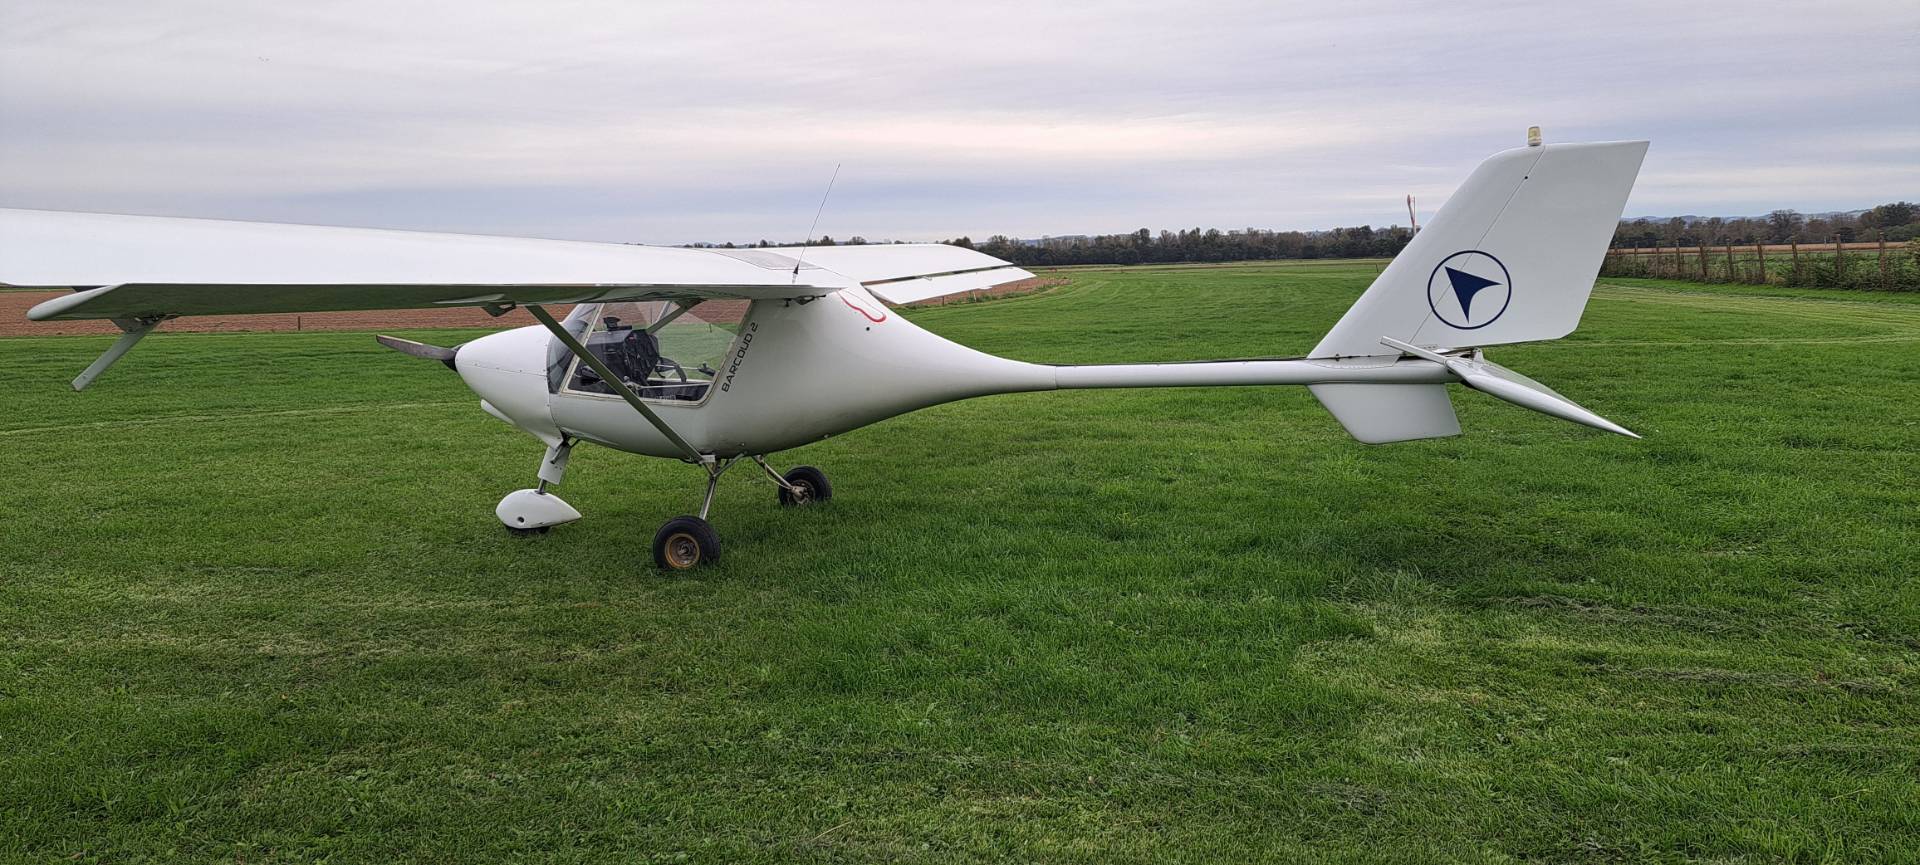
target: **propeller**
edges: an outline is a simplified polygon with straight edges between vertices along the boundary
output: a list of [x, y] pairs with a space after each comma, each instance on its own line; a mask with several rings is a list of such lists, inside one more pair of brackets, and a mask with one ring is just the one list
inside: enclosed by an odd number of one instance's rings
[[387, 335], [376, 335], [376, 341], [386, 347], [406, 355], [426, 359], [439, 361], [451, 369], [456, 369], [455, 363], [458, 347], [448, 348]]

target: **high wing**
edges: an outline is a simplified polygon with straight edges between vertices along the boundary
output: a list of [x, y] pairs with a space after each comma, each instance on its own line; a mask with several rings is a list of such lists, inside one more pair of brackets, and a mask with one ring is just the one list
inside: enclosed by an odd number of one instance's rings
[[803, 299], [867, 284], [885, 300], [901, 303], [1026, 277], [1028, 273], [972, 250], [934, 244], [810, 249], [701, 249], [232, 221], [13, 209], [0, 209], [0, 285], [70, 288], [74, 293], [42, 302], [27, 312], [31, 320], [109, 319], [124, 334], [72, 383], [81, 390], [164, 320], [180, 316], [475, 306], [498, 313], [518, 304], [546, 321], [543, 305], [602, 301], [732, 299], [758, 300]]
[[861, 283], [888, 302], [905, 303], [1028, 277], [1029, 273], [971, 249], [933, 244], [722, 250], [127, 215], [0, 209], [0, 284], [73, 288], [77, 293], [44, 302], [28, 312], [31, 319], [154, 319], [181, 316], [668, 299], [729, 298], [755, 300], [813, 297]]
[[755, 261], [704, 250], [550, 240], [123, 215], [0, 209], [0, 284], [75, 288], [77, 293], [42, 303], [28, 312], [31, 319], [133, 319], [180, 316], [715, 297], [758, 300], [818, 296], [852, 284], [847, 278], [819, 269], [794, 274], [791, 261]]
[[[889, 303], [907, 304], [941, 296], [986, 288], [1032, 277], [1031, 273], [1004, 261], [969, 248], [938, 244], [873, 244], [809, 248], [805, 252], [805, 261], [859, 281], [871, 292]], [[794, 249], [781, 249], [782, 253], [797, 254]]]

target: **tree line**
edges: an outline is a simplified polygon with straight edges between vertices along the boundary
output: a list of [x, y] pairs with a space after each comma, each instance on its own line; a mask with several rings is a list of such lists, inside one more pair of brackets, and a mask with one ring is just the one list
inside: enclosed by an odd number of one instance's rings
[[[1144, 228], [1125, 234], [1059, 237], [1025, 240], [999, 235], [977, 242], [965, 236], [940, 242], [977, 250], [1021, 266], [1053, 266], [1095, 264], [1135, 264], [1219, 262], [1277, 259], [1358, 258], [1391, 258], [1412, 239], [1408, 229], [1397, 225], [1379, 229], [1364, 225], [1309, 232], [1256, 229], [1219, 230], [1197, 228], [1156, 233]], [[826, 236], [811, 242], [813, 246], [856, 245], [869, 243], [857, 235], [843, 242]], [[791, 247], [801, 243], [772, 243], [763, 239], [749, 248]], [[701, 247], [737, 248], [733, 243], [721, 244], [694, 244]]]
[[1903, 243], [1920, 237], [1920, 206], [1903, 200], [1877, 206], [1858, 214], [1832, 214], [1810, 217], [1789, 209], [1776, 210], [1763, 217], [1725, 219], [1717, 217], [1689, 221], [1681, 218], [1623, 220], [1616, 229], [1613, 245], [1619, 248], [1648, 248], [1656, 246], [1715, 246], [1797, 242], [1812, 244], [1879, 240], [1883, 234], [1888, 243]]
[[977, 250], [1023, 266], [1052, 266], [1090, 264], [1141, 264], [1222, 262], [1275, 259], [1358, 258], [1391, 258], [1407, 245], [1412, 236], [1407, 228], [1398, 226], [1377, 229], [1364, 225], [1310, 232], [1251, 229], [1225, 231], [1199, 228], [1153, 233], [1144, 228], [1127, 234], [1085, 236], [1024, 241], [997, 235], [979, 244], [965, 236], [945, 242]]
[[[1249, 260], [1394, 257], [1413, 237], [1408, 228], [1397, 225], [1379, 229], [1365, 225], [1316, 231], [1278, 231], [1252, 228], [1228, 230], [1197, 228], [1154, 232], [1145, 228], [1122, 234], [1064, 236], [1035, 240], [996, 235], [980, 242], [964, 236], [942, 242], [981, 251], [1021, 266], [1112, 265], [1224, 262]], [[1831, 214], [1809, 217], [1791, 209], [1776, 210], [1763, 217], [1687, 219], [1682, 218], [1622, 220], [1616, 228], [1612, 245], [1623, 248], [1801, 242], [1808, 243], [1885, 239], [1898, 244], [1920, 238], [1920, 205], [1899, 200], [1855, 214]], [[763, 248], [868, 244], [858, 235], [843, 241], [827, 236], [806, 243], [761, 241], [751, 244], [689, 244], [705, 248]]]

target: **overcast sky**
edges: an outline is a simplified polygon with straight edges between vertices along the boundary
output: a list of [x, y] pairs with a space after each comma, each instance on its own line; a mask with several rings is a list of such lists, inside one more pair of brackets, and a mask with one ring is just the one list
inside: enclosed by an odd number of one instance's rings
[[1806, 211], [1859, 208], [1920, 192], [1920, 2], [1722, 3], [1282, 3], [919, 3], [858, 0], [808, 4], [621, 2], [186, 2], [182, 0], [0, 0], [0, 205], [658, 242], [800, 239], [837, 162], [841, 173], [817, 233], [899, 239], [1086, 233], [1199, 226], [1296, 228], [1405, 223], [1404, 194], [1417, 194], [1424, 219], [1485, 154], [1522, 143], [1527, 125], [1542, 125], [1550, 141], [1650, 138], [1654, 144], [1627, 213], [1751, 214], [1786, 205]]

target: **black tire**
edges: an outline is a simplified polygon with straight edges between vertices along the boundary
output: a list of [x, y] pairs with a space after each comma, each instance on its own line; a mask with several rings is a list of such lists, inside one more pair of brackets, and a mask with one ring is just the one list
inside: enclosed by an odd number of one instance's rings
[[720, 554], [720, 546], [717, 534], [709, 522], [698, 517], [687, 515], [673, 518], [661, 526], [653, 540], [653, 552], [656, 566], [664, 570], [689, 570], [717, 561]]
[[813, 466], [798, 466], [785, 473], [784, 478], [792, 486], [800, 488], [796, 491], [783, 487], [778, 490], [780, 504], [784, 506], [798, 506], [824, 502], [830, 499], [832, 494], [831, 486], [824, 472]]

